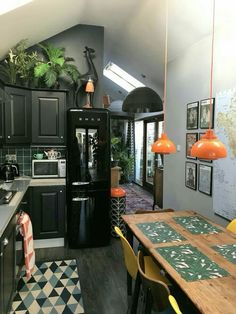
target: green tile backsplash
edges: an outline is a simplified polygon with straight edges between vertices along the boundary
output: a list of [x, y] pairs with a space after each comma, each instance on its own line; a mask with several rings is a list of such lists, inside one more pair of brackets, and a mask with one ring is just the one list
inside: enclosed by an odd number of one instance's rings
[[[52, 149], [52, 147], [14, 147], [10, 146], [12, 147], [6, 147], [0, 148], [0, 164], [3, 164], [6, 160], [5, 156], [8, 154], [15, 154], [16, 156], [16, 161], [19, 165], [20, 173], [21, 177], [22, 175], [27, 176], [31, 176], [31, 167], [32, 163], [33, 155], [37, 153], [42, 153], [45, 151]], [[66, 158], [66, 148], [64, 147], [53, 147], [54, 150], [61, 152], [62, 158]], [[44, 153], [44, 157], [46, 160], [46, 157]]]

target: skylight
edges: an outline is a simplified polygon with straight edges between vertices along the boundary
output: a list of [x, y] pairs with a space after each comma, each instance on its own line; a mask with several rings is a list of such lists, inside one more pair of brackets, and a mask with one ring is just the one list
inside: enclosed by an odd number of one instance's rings
[[138, 87], [144, 87], [145, 85], [136, 79], [125, 71], [115, 64], [111, 62], [109, 62], [105, 67], [103, 71], [103, 75], [105, 76], [124, 89], [129, 92]]
[[32, 0], [0, 0], [0, 15], [2, 15], [15, 9], [28, 3], [34, 1]]

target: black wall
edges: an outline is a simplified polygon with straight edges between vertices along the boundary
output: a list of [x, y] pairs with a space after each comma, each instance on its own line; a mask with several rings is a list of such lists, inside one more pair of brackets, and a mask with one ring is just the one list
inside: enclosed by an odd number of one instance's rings
[[[75, 60], [74, 64], [78, 67], [79, 72], [82, 74], [88, 71], [87, 63], [83, 53], [85, 45], [94, 49], [95, 49], [95, 57], [93, 60], [98, 76], [98, 80], [94, 96], [93, 107], [100, 108], [104, 106], [102, 104], [103, 88], [102, 84], [103, 80], [103, 66], [104, 44], [104, 28], [99, 26], [81, 25], [77, 25], [43, 41], [48, 42], [56, 46], [65, 48], [65, 57], [73, 57]], [[78, 96], [79, 103], [79, 108], [86, 104], [86, 97], [85, 93]], [[70, 93], [70, 105], [72, 105], [72, 101], [73, 97], [72, 93]], [[67, 88], [69, 86], [61, 84], [61, 88]]]

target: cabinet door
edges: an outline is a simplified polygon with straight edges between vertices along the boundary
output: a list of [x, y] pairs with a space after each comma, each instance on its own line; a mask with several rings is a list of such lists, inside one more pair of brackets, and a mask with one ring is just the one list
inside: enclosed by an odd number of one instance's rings
[[66, 94], [63, 92], [37, 91], [33, 91], [32, 96], [32, 143], [49, 144], [64, 144], [65, 132], [64, 133], [65, 123], [65, 110]]
[[32, 192], [31, 196], [32, 204], [31, 213], [33, 227], [34, 237], [36, 239], [41, 239], [62, 237], [64, 236], [65, 222], [65, 186], [48, 186], [46, 187], [32, 187]]
[[0, 304], [0, 314], [5, 313], [4, 314], [8, 313], [8, 312], [15, 289], [15, 236], [16, 228], [15, 230], [16, 224], [14, 217], [9, 224], [6, 230], [1, 238], [1, 257], [0, 255], [1, 263], [0, 261], [1, 269], [1, 274], [0, 278], [1, 286], [0, 297], [1, 295]]
[[3, 88], [0, 82], [0, 146], [3, 142], [4, 138], [4, 92]]
[[11, 144], [31, 143], [31, 92], [25, 89], [16, 88], [10, 87], [5, 87], [5, 90], [8, 95], [6, 98], [5, 113], [5, 138], [6, 136], [5, 142]]

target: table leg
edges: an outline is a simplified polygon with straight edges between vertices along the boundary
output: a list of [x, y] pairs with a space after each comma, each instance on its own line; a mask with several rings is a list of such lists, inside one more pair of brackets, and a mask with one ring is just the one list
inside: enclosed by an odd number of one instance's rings
[[[132, 295], [132, 278], [127, 271], [127, 293], [128, 295]], [[132, 248], [133, 246], [133, 235], [129, 227], [127, 225], [126, 227], [126, 237], [131, 246]]]

